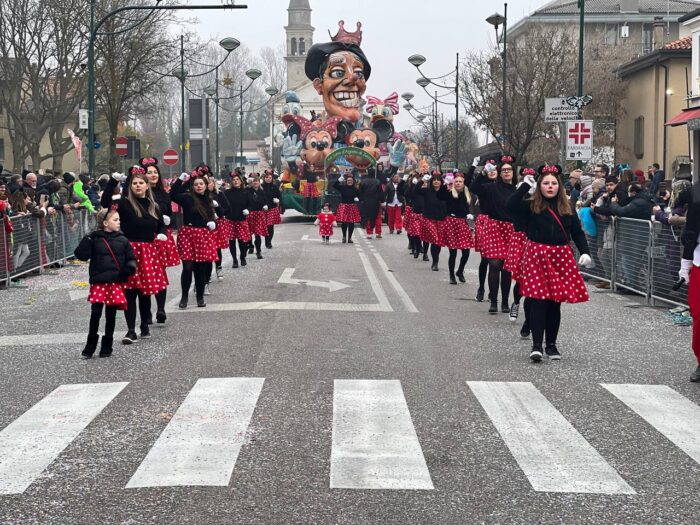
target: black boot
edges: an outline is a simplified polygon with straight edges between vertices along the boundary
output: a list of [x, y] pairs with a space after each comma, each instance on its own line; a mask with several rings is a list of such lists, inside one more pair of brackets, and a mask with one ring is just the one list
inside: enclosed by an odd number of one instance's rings
[[98, 342], [99, 338], [99, 334], [89, 334], [87, 337], [87, 341], [85, 346], [81, 354], [84, 359], [90, 359], [93, 355], [97, 347]]
[[166, 322], [167, 316], [165, 312], [166, 311], [158, 310], [156, 313], [156, 321], [158, 324], [162, 324]]
[[429, 261], [429, 257], [428, 257], [427, 253], [423, 253], [423, 261]]
[[247, 264], [246, 257], [243, 256], [243, 254], [241, 254], [240, 263], [241, 266], [246, 266]]
[[497, 300], [493, 299], [491, 299], [490, 304], [489, 311], [488, 309], [489, 314], [496, 314], [498, 310], [498, 305]]
[[188, 305], [188, 298], [189, 297], [183, 296], [178, 306], [179, 306], [179, 309], [186, 309]]
[[233, 261], [232, 268], [239, 268], [239, 263], [237, 258], [234, 258]]
[[450, 270], [450, 284], [456, 285], [457, 283], [454, 272], [451, 268]]
[[257, 252], [256, 255], [257, 259], [263, 259], [263, 257], [261, 253], [259, 252]]
[[204, 299], [203, 295], [202, 297], [197, 297], [197, 306], [200, 307], [206, 307], [206, 304], [204, 300]]
[[485, 292], [484, 288], [478, 288], [476, 296], [476, 300], [477, 302], [481, 302], [483, 301]]
[[248, 254], [253, 254], [254, 252], [254, 247], [252, 243], [252, 241], [249, 245], [248, 250]]
[[101, 342], [101, 346], [99, 354], [99, 357], [108, 357], [112, 354], [113, 350], [112, 346], [113, 344], [113, 337], [103, 336]]
[[507, 301], [501, 303], [501, 313], [510, 313], [510, 309], [508, 305]]
[[140, 338], [143, 339], [147, 339], [151, 337], [149, 325], [147, 324], [142, 324], [140, 327]]

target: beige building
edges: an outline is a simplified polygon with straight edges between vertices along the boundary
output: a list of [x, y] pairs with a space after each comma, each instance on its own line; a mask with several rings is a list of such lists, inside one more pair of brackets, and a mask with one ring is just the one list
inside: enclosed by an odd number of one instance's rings
[[669, 179], [673, 176], [672, 166], [690, 155], [688, 134], [685, 127], [669, 127], [664, 124], [687, 107], [686, 81], [690, 72], [691, 62], [691, 37], [688, 36], [665, 45], [635, 60], [620, 67], [619, 72], [622, 79], [628, 83], [626, 98], [622, 101], [624, 116], [617, 121], [615, 141], [618, 162], [628, 163], [634, 169], [638, 168], [644, 170], [654, 162], [658, 162], [665, 170]]

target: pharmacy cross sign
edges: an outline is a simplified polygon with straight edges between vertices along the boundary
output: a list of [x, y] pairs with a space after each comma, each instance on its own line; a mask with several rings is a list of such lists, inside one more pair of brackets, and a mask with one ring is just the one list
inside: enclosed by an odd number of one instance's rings
[[587, 129], [585, 122], [576, 122], [573, 127], [568, 129], [569, 139], [574, 141], [574, 144], [578, 145], [581, 144], [585, 144], [591, 137], [591, 130], [589, 126]]
[[593, 121], [587, 120], [574, 120], [566, 122], [566, 158], [570, 160], [590, 160], [592, 156]]

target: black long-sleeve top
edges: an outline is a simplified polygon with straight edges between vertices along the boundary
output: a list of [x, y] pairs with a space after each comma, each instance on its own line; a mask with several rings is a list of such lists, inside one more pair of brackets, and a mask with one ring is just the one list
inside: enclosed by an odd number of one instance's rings
[[459, 194], [456, 199], [452, 194], [452, 192], [448, 191], [447, 200], [446, 199], [447, 214], [459, 218], [465, 218], [471, 213], [470, 206], [465, 197], [465, 195]]
[[698, 244], [698, 237], [700, 234], [700, 202], [693, 201], [689, 206], [686, 217], [686, 221], [681, 234], [681, 241], [683, 245], [682, 259], [694, 260], [694, 251]]
[[245, 219], [243, 212], [244, 208], [250, 210], [250, 194], [245, 188], [241, 187], [242, 188], [231, 188], [223, 192], [223, 196], [221, 204], [224, 208], [225, 217], [230, 220], [235, 221], [241, 221]]
[[432, 187], [420, 188], [416, 192], [424, 196], [425, 202], [423, 215], [426, 219], [437, 220], [444, 220], [447, 214], [446, 200], [449, 194], [443, 184], [436, 192]]
[[266, 195], [268, 207], [271, 209], [278, 206], [279, 204], [274, 202], [275, 197], [278, 201], [281, 197], [281, 194], [278, 186], [273, 183], [262, 183], [261, 186]]
[[425, 198], [419, 191], [422, 182], [420, 179], [414, 184], [409, 184], [409, 188], [406, 192], [407, 202], [410, 200], [413, 212], [418, 214], [422, 214], [424, 210], [425, 206]]
[[[183, 225], [188, 226], [202, 228], [207, 227], [207, 223], [215, 220], [215, 213], [209, 196], [205, 194], [200, 195], [186, 191], [186, 189], [181, 180], [177, 179], [171, 187], [171, 199], [182, 207], [183, 213]], [[195, 199], [199, 200], [205, 212], [205, 215], [200, 214], [195, 204]]]
[[107, 208], [115, 207], [119, 214], [122, 231], [129, 241], [136, 242], [154, 242], [156, 235], [161, 233], [166, 234], [166, 229], [162, 217], [162, 212], [157, 207], [157, 219], [148, 213], [150, 201], [146, 197], [142, 198], [135, 198], [140, 207], [141, 217], [139, 217], [131, 203], [124, 195], [113, 197], [114, 191], [119, 183], [116, 180], [110, 179], [101, 198], [101, 206]]
[[529, 201], [524, 200], [530, 188], [529, 184], [523, 184], [508, 198], [507, 207], [514, 216], [525, 225], [528, 240], [539, 243], [560, 246], [569, 244], [569, 239], [573, 240], [581, 254], [590, 254], [589, 247], [578, 216], [575, 212], [570, 215], [561, 215], [557, 212], [555, 198], [550, 201], [550, 209], [555, 213], [564, 229], [559, 224], [549, 211], [545, 210], [541, 213], [533, 213]]
[[172, 214], [171, 199], [170, 194], [157, 186], [154, 188], [152, 188], [152, 192], [162, 214], [170, 216]]
[[515, 186], [504, 182], [498, 179], [491, 183], [486, 176], [481, 174], [475, 178], [470, 187], [470, 191], [479, 196], [480, 207], [481, 213], [484, 213], [494, 220], [513, 222], [513, 219], [505, 204], [515, 191]]
[[263, 206], [267, 205], [267, 198], [263, 189], [259, 187], [257, 190], [250, 186], [247, 190], [250, 196], [250, 204], [249, 211], [263, 211]]
[[356, 204], [355, 198], [359, 198], [359, 190], [354, 184], [349, 186], [345, 183], [341, 183], [340, 181], [336, 181], [333, 185], [333, 188], [339, 192], [341, 196], [341, 203], [346, 204]]

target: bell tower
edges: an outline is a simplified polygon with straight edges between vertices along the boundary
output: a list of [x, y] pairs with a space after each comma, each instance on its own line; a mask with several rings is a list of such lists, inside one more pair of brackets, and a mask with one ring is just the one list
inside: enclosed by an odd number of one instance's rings
[[311, 9], [309, 4], [309, 0], [290, 0], [288, 10], [288, 24], [285, 28], [286, 34], [286, 54], [285, 58], [287, 65], [287, 85], [288, 89], [295, 89], [309, 80], [305, 77], [304, 66], [306, 58], [306, 53], [313, 43], [313, 37], [314, 27], [311, 26]]

